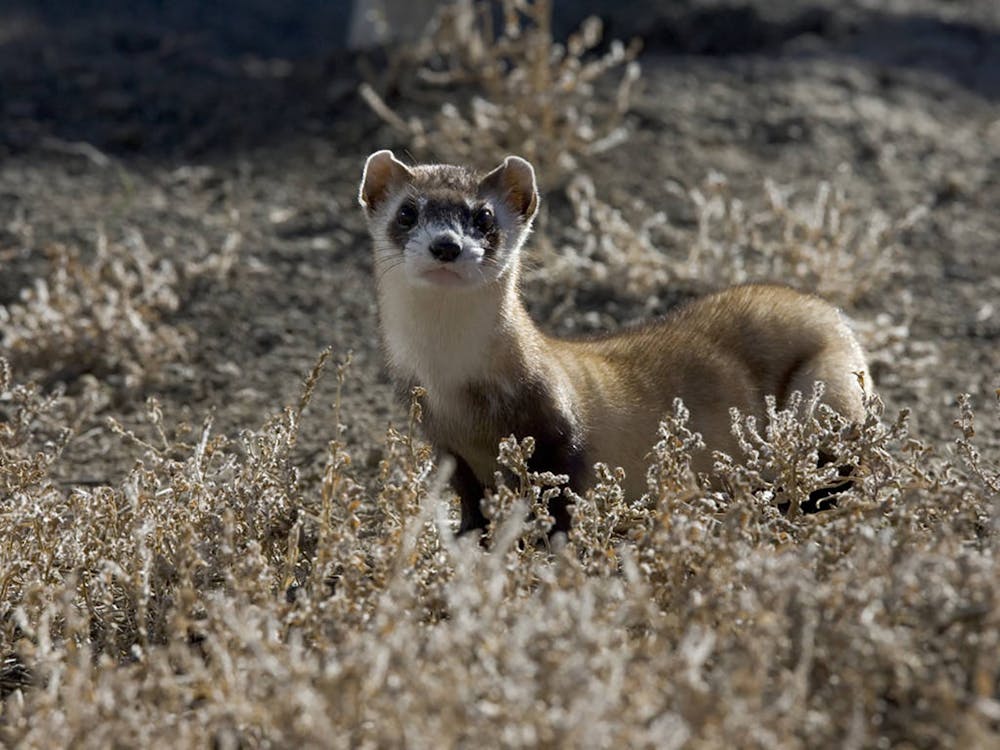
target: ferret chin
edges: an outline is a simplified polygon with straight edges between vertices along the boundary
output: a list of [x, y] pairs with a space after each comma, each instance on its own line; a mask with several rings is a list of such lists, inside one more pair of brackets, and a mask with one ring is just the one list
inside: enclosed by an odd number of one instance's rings
[[[848, 419], [858, 422], [864, 415], [863, 392], [871, 383], [862, 350], [839, 312], [821, 299], [772, 284], [734, 287], [697, 300], [661, 319], [611, 335], [580, 340], [559, 339], [542, 333], [525, 311], [518, 287], [521, 249], [540, 203], [533, 167], [514, 155], [486, 174], [452, 165], [405, 166], [386, 149], [368, 157], [359, 193], [373, 241], [382, 339], [391, 374], [403, 394], [416, 384], [426, 389], [424, 429], [436, 448], [455, 457], [454, 486], [462, 501], [462, 532], [486, 526], [479, 502], [495, 471], [498, 442], [508, 435], [535, 437], [531, 468], [568, 475], [572, 489], [582, 493], [593, 481], [593, 465], [598, 461], [625, 468], [625, 492], [636, 497], [645, 492], [645, 470], [660, 420], [679, 396], [690, 410], [692, 429], [700, 431], [708, 448], [694, 457], [696, 471], [711, 472], [711, 450], [740, 454], [730, 430], [730, 407], [764, 420], [765, 396], [773, 395], [781, 406], [793, 391], [810, 393], [816, 380], [825, 383], [824, 401]], [[562, 497], [551, 505], [556, 531], [567, 531], [571, 519]]]

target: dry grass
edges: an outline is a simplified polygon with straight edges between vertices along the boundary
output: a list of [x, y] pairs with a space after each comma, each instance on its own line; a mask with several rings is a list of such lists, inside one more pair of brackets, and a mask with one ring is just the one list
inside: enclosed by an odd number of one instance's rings
[[[361, 85], [361, 94], [377, 114], [390, 124], [416, 157], [458, 163], [489, 163], [516, 152], [542, 169], [550, 185], [557, 185], [577, 169], [581, 159], [612, 149], [629, 135], [625, 117], [640, 70], [635, 60], [641, 46], [635, 40], [627, 46], [614, 40], [605, 53], [594, 52], [602, 40], [602, 21], [592, 16], [563, 44], [553, 40], [550, 0], [502, 0], [498, 2], [460, 0], [442, 5], [420, 43], [392, 51], [391, 74], [378, 87], [402, 91], [403, 102], [391, 104], [370, 84]], [[403, 111], [412, 102], [430, 98], [436, 88], [452, 93], [436, 112], [427, 117], [425, 106]], [[624, 69], [612, 96], [595, 95], [595, 87], [618, 68]], [[455, 90], [462, 91], [470, 104], [466, 113], [453, 103]], [[494, 23], [495, 10], [500, 19], [499, 29]]]
[[159, 375], [164, 365], [180, 357], [185, 349], [184, 334], [164, 321], [178, 308], [178, 273], [169, 260], [154, 255], [137, 231], [121, 242], [111, 242], [101, 229], [93, 252], [85, 257], [76, 246], [55, 245], [47, 249], [48, 273], [21, 291], [20, 302], [0, 307], [1, 344], [17, 370], [38, 375], [43, 371], [50, 382], [73, 381], [85, 373], [114, 379], [118, 385], [130, 390]]
[[698, 187], [688, 190], [673, 186], [688, 203], [697, 222], [693, 228], [673, 224], [665, 214], [636, 199], [624, 210], [608, 203], [599, 196], [594, 181], [586, 174], [575, 175], [565, 190], [573, 211], [573, 221], [559, 227], [549, 225], [556, 241], [541, 240], [540, 266], [533, 280], [540, 295], [561, 289], [564, 296], [557, 302], [560, 310], [572, 309], [577, 293], [588, 286], [613, 290], [615, 295], [657, 309], [661, 293], [679, 285], [699, 292], [747, 282], [780, 281], [820, 295], [836, 304], [852, 307], [882, 292], [903, 274], [901, 239], [927, 211], [921, 206], [898, 218], [850, 203], [843, 190], [822, 182], [811, 199], [800, 197], [768, 180], [758, 193], [743, 197], [736, 195], [723, 175], [713, 172]]
[[896, 275], [901, 264], [900, 238], [927, 213], [924, 206], [914, 207], [904, 217], [891, 218], [877, 209], [866, 209], [851, 202], [843, 189], [824, 181], [817, 186], [814, 196], [800, 196], [768, 179], [763, 186], [763, 199], [748, 202], [734, 194], [723, 174], [711, 173], [701, 187], [688, 191], [698, 218], [698, 232], [685, 260], [672, 266], [676, 277], [705, 279], [706, 269], [715, 269], [713, 281], [719, 284], [742, 283], [762, 278], [794, 279], [797, 284], [841, 305], [851, 305], [883, 289]]
[[[501, 445], [501, 461], [509, 472], [489, 501], [491, 551], [453, 537], [455, 511], [427, 449], [414, 437], [419, 407], [404, 432], [389, 431], [375, 493], [367, 492], [336, 429], [331, 436], [322, 480], [307, 484], [296, 469], [297, 431], [325, 357], [307, 381], [302, 400], [235, 439], [212, 435], [211, 423], [173, 435], [154, 401], [144, 435], [120, 431], [138, 456], [135, 468], [115, 487], [63, 489], [47, 479], [60, 448], [41, 418], [54, 407], [36, 391], [3, 378], [4, 429], [0, 434], [0, 570], [4, 700], [0, 736], [5, 744], [25, 746], [189, 745], [424, 746], [534, 746], [540, 743], [611, 746], [867, 746], [885, 741], [976, 746], [995, 740], [1000, 718], [995, 504], [999, 471], [975, 452], [973, 413], [963, 401], [954, 459], [946, 460], [908, 434], [906, 415], [887, 422], [873, 399], [868, 420], [851, 433], [811, 395], [774, 414], [765, 428], [735, 415], [748, 455], [718, 458], [728, 491], [707, 490], [687, 468], [700, 439], [688, 431], [682, 404], [666, 422], [653, 453], [647, 496], [628, 502], [615, 472], [599, 466], [600, 484], [577, 502], [576, 524], [567, 541], [549, 544], [543, 507], [561, 479], [526, 470], [531, 440]], [[841, 460], [862, 459], [865, 469], [836, 509], [816, 515], [781, 514], [775, 503], [800, 499], [825, 478], [812, 468], [818, 445]]]
[[[54, 251], [50, 271], [3, 311], [5, 357], [0, 363], [0, 745], [15, 747], [587, 747], [730, 748], [991, 747], [1000, 742], [1000, 596], [998, 558], [1000, 466], [977, 442], [977, 430], [1000, 428], [1000, 414], [959, 399], [954, 440], [932, 443], [911, 434], [908, 414], [888, 415], [873, 397], [863, 424], [850, 427], [819, 404], [819, 392], [797, 397], [762, 424], [732, 415], [745, 454], [716, 457], [723, 490], [691, 473], [691, 453], [702, 445], [681, 402], [663, 421], [641, 498], [624, 498], [620, 470], [598, 465], [598, 486], [576, 501], [569, 538], [548, 538], [546, 500], [563, 489], [561, 477], [528, 471], [529, 436], [497, 446], [504, 471], [486, 502], [490, 549], [454, 536], [458, 509], [446, 486], [448, 472], [419, 438], [419, 392], [404, 427], [388, 431], [374, 469], [344, 437], [352, 418], [337, 403], [325, 414], [323, 470], [313, 478], [301, 431], [330, 354], [323, 353], [295, 401], [240, 434], [217, 434], [210, 415], [196, 428], [177, 421], [151, 397], [141, 427], [107, 421], [134, 462], [130, 471], [104, 486], [66, 486], [58, 472], [90, 406], [87, 388], [65, 394], [50, 386], [85, 374], [111, 385], [153, 384], [184, 351], [186, 337], [170, 321], [185, 279], [205, 268], [174, 268], [136, 238], [123, 243], [100, 241], [92, 264], [71, 247]], [[710, 286], [778, 272], [849, 303], [890, 278], [895, 237], [908, 225], [855, 209], [835, 190], [823, 186], [807, 207], [768, 185], [749, 209], [716, 177], [692, 194], [699, 228], [685, 235], [657, 216], [635, 222], [597, 196], [584, 159], [609, 130], [579, 134], [586, 119], [567, 97], [546, 104], [506, 95], [562, 69], [577, 70], [593, 33], [564, 49], [553, 46], [541, 16], [524, 32], [466, 29], [463, 45], [479, 39], [481, 58], [464, 58], [474, 47], [448, 48], [439, 73], [450, 77], [485, 59], [492, 100], [511, 127], [548, 105], [558, 115], [546, 137], [561, 138], [579, 176], [567, 185], [576, 223], [553, 242], [576, 249], [538, 272], [546, 288], [598, 284], [640, 301], [676, 280]], [[815, 461], [819, 451], [861, 468], [835, 508], [815, 515], [796, 512], [810, 491], [832, 479]], [[456, 158], [476, 128], [456, 115]], [[508, 11], [528, 15], [548, 6], [508, 3]], [[342, 386], [353, 374], [342, 360], [333, 375]], [[481, 136], [502, 153], [499, 131], [486, 129]], [[464, 2], [455, 18], [481, 18]]]

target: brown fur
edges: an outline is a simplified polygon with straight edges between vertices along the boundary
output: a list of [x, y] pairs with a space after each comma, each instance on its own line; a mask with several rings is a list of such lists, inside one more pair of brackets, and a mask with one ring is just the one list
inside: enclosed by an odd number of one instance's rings
[[637, 495], [645, 488], [644, 459], [656, 435], [660, 418], [670, 410], [674, 397], [680, 397], [691, 412], [692, 428], [702, 434], [709, 449], [694, 456], [696, 471], [711, 470], [710, 449], [739, 454], [731, 429], [730, 406], [763, 419], [765, 395], [774, 395], [781, 406], [793, 390], [809, 393], [815, 380], [822, 379], [826, 385], [825, 401], [852, 421], [863, 418], [863, 400], [855, 372], [868, 373], [860, 349], [838, 312], [822, 300], [781, 286], [751, 285], [728, 289], [692, 302], [661, 321], [615, 335], [588, 341], [546, 340], [578, 388], [577, 402], [589, 450], [596, 459], [627, 468], [626, 489]]

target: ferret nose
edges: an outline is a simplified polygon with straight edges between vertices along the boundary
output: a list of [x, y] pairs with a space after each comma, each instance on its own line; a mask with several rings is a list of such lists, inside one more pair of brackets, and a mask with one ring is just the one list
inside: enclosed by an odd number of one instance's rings
[[461, 253], [461, 246], [451, 238], [447, 236], [442, 236], [433, 240], [429, 247], [429, 251], [434, 258], [443, 262], [450, 262], [455, 260]]

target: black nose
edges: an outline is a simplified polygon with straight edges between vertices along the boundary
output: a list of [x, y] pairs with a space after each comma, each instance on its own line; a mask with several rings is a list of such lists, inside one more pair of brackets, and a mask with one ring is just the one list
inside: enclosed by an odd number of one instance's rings
[[429, 247], [429, 251], [434, 258], [443, 262], [449, 262], [453, 261], [461, 254], [461, 246], [453, 240], [447, 237], [439, 237], [434, 240]]

